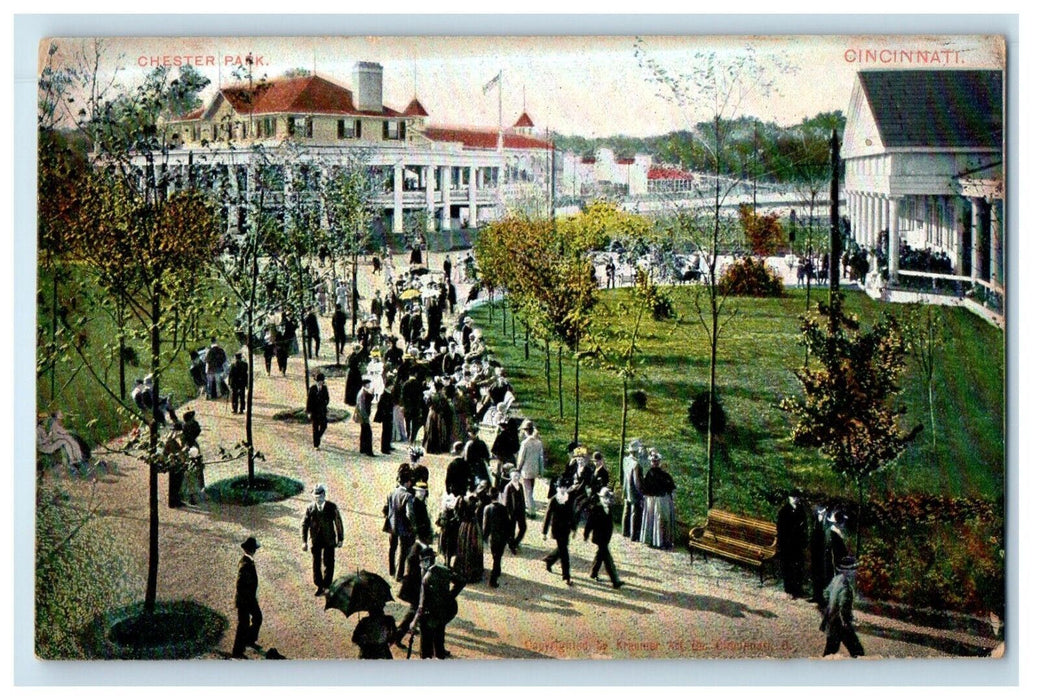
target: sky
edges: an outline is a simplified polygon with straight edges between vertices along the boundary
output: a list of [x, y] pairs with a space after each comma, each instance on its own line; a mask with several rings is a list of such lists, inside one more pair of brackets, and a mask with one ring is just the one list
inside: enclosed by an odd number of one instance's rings
[[[823, 111], [846, 110], [857, 70], [937, 68], [1004, 68], [1004, 42], [998, 37], [942, 36], [640, 37], [571, 37], [436, 37], [148, 38], [107, 38], [102, 70], [126, 85], [134, 84], [156, 62], [191, 61], [213, 82], [203, 98], [212, 97], [218, 84], [234, 83], [233, 69], [249, 54], [263, 59], [255, 74], [275, 78], [294, 68], [305, 68], [353, 90], [352, 68], [357, 61], [376, 61], [384, 66], [383, 104], [401, 111], [415, 95], [429, 112], [431, 124], [498, 127], [498, 87], [484, 93], [483, 86], [502, 71], [502, 122], [510, 127], [525, 108], [538, 130], [550, 129], [561, 134], [600, 137], [615, 135], [648, 136], [685, 128], [713, 115], [712, 100], [700, 98], [683, 107], [661, 94], [668, 91], [636, 57], [636, 42], [673, 77], [682, 76], [714, 56], [716, 66], [750, 49], [764, 71], [757, 85], [772, 84], [768, 94], [755, 87], [727, 111], [726, 116], [751, 116], [788, 126]], [[45, 39], [40, 44], [41, 66], [51, 40], [59, 45], [56, 62], [73, 61], [84, 39]], [[683, 80], [689, 87], [696, 78]]]

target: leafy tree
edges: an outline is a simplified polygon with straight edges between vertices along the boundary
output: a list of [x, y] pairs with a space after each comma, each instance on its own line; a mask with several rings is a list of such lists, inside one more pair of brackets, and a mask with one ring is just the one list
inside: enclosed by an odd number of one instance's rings
[[[861, 511], [868, 477], [893, 461], [920, 432], [920, 424], [906, 432], [899, 423], [907, 408], [894, 402], [900, 391], [898, 381], [904, 370], [907, 344], [895, 319], [886, 313], [871, 329], [862, 330], [856, 318], [844, 312], [842, 294], [833, 294], [829, 304], [820, 303], [817, 315], [805, 315], [802, 324], [803, 339], [816, 363], [796, 372], [805, 394], [801, 397], [788, 397], [780, 405], [797, 420], [793, 435], [795, 445], [819, 449], [830, 461], [834, 472], [855, 482]], [[857, 518], [857, 552], [859, 548], [859, 527], [861, 518]]]
[[[726, 308], [726, 293], [719, 283], [720, 265], [725, 233], [723, 206], [740, 181], [722, 177], [727, 173], [726, 157], [731, 153], [734, 140], [749, 127], [747, 120], [737, 119], [744, 99], [755, 92], [767, 96], [772, 90], [778, 74], [792, 70], [780, 56], [762, 60], [750, 45], [741, 51], [724, 55], [713, 52], [695, 52], [682, 68], [668, 68], [651, 56], [642, 40], [637, 40], [635, 48], [636, 58], [663, 92], [663, 96], [681, 109], [689, 122], [690, 150], [699, 152], [705, 160], [703, 169], [711, 175], [707, 180], [710, 191], [702, 193], [710, 202], [709, 206], [675, 211], [675, 224], [679, 234], [692, 242], [708, 266], [704, 284], [698, 289], [708, 298], [702, 306], [699, 293], [695, 300], [700, 322], [709, 343], [709, 405], [715, 401], [717, 390], [718, 351], [722, 332], [734, 316]], [[715, 427], [709, 413], [707, 436], [706, 500], [709, 510], [714, 504]], [[693, 113], [704, 108], [710, 110], [711, 120], [693, 127]]]
[[938, 361], [945, 346], [951, 338], [951, 331], [945, 316], [938, 307], [928, 304], [913, 304], [903, 306], [902, 325], [910, 357], [919, 370], [919, 375], [926, 389], [928, 406], [933, 459], [938, 459], [934, 388]]
[[745, 235], [750, 250], [757, 256], [767, 256], [775, 254], [780, 248], [784, 241], [783, 229], [779, 221], [779, 215], [775, 212], [763, 214], [756, 213], [752, 207], [746, 204], [741, 204], [739, 208], [739, 219]]

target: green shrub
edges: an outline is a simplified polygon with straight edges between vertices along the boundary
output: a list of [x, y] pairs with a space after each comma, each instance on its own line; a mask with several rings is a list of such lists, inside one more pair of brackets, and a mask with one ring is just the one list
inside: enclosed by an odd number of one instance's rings
[[252, 489], [250, 488], [247, 475], [238, 476], [216, 482], [206, 487], [206, 494], [209, 499], [217, 503], [246, 506], [285, 500], [301, 493], [304, 489], [303, 483], [287, 477], [266, 473], [256, 473], [254, 477]]

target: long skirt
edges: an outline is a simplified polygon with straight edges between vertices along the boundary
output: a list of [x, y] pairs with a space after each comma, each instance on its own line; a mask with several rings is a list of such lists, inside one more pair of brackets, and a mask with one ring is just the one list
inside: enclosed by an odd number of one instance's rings
[[470, 583], [482, 581], [484, 569], [483, 554], [483, 544], [480, 526], [475, 522], [465, 521], [460, 526], [458, 538], [457, 558], [455, 564], [456, 571]]
[[444, 416], [431, 409], [428, 414], [424, 436], [424, 448], [427, 454], [442, 454], [448, 452], [450, 448], [450, 416]]
[[402, 407], [396, 404], [393, 408], [393, 442], [408, 442], [408, 437], [407, 425]]
[[674, 544], [675, 516], [674, 503], [672, 495], [664, 496], [647, 496], [644, 500], [644, 509], [640, 536], [642, 542], [655, 548], [664, 549], [670, 549]]
[[348, 371], [345, 392], [345, 403], [350, 406], [355, 406], [357, 402], [357, 395], [361, 388], [362, 384], [362, 375], [359, 369], [351, 367]]

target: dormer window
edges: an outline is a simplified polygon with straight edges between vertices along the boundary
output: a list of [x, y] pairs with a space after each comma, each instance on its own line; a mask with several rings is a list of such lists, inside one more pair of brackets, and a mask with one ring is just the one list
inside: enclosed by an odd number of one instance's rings
[[384, 140], [405, 140], [406, 126], [404, 121], [388, 120], [384, 120], [383, 125], [383, 136]]

